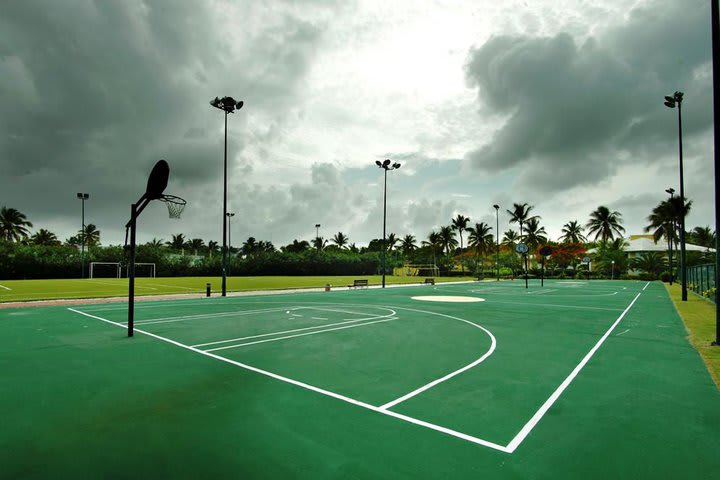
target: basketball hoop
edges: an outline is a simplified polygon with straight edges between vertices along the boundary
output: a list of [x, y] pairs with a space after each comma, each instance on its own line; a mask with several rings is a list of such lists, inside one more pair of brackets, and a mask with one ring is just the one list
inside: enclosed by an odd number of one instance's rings
[[176, 196], [164, 194], [160, 196], [159, 200], [166, 203], [168, 210], [169, 218], [176, 219], [180, 219], [183, 212], [187, 204], [186, 200]]

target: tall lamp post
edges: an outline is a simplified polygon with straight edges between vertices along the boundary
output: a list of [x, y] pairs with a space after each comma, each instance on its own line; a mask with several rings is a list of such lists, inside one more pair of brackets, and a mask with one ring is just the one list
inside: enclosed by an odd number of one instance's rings
[[[672, 229], [670, 235], [668, 236], [669, 258], [670, 277], [669, 280], [670, 285], [674, 284], [673, 283], [673, 244], [676, 228], [675, 221], [673, 218], [672, 225]], [[669, 194], [672, 200], [674, 197], [675, 190], [673, 188], [669, 188], [664, 191]]]
[[81, 278], [84, 278], [85, 264], [84, 266], [85, 260], [84, 256], [85, 234], [84, 206], [85, 201], [89, 198], [89, 193], [81, 193], [77, 193], [77, 198], [81, 200], [82, 204], [82, 225], [80, 238], [81, 240]]
[[[720, 5], [718, 0], [711, 0], [711, 36], [713, 67], [713, 102], [714, 132], [714, 170], [715, 216], [715, 231], [720, 231], [720, 123], [720, 87], [717, 80], [720, 76]], [[715, 263], [715, 284], [716, 290], [720, 283], [720, 256], [716, 255], [720, 248], [720, 236], [716, 233], [715, 250], [716, 248]], [[711, 344], [715, 346], [720, 345], [720, 308], [715, 308], [716, 314], [715, 313], [716, 324], [716, 338]], [[718, 296], [716, 292], [715, 302], [718, 303]]]
[[227, 115], [236, 111], [242, 108], [244, 102], [235, 100], [231, 97], [224, 97], [220, 99], [217, 97], [209, 102], [212, 106], [225, 112], [224, 160], [223, 192], [223, 249], [222, 272], [222, 297], [226, 296], [227, 258], [227, 223], [225, 219], [227, 215]]
[[317, 249], [320, 250], [321, 244], [320, 246], [319, 237], [319, 229], [321, 226], [321, 224], [317, 223], [319, 224], [315, 224], [316, 232], [316, 239]]
[[686, 255], [685, 234], [685, 217], [684, 213], [685, 199], [684, 191], [683, 168], [682, 130], [682, 124], [681, 107], [683, 99], [683, 92], [676, 91], [672, 96], [665, 96], [665, 105], [670, 108], [677, 108], [678, 112], [679, 165], [679, 171], [680, 189], [679, 194], [681, 201], [680, 229], [681, 281], [681, 295], [682, 301], [687, 301]]
[[499, 224], [499, 215], [498, 213], [499, 209], [499, 205], [495, 204], [493, 206], [496, 211], [496, 268], [496, 280], [499, 281]]
[[387, 172], [393, 170], [399, 169], [402, 165], [396, 162], [391, 165], [391, 160], [387, 159], [382, 162], [378, 161], [375, 162], [378, 167], [384, 169], [384, 183], [383, 206], [383, 231], [382, 254], [382, 288], [385, 288], [386, 284], [386, 211], [386, 202], [387, 180]]

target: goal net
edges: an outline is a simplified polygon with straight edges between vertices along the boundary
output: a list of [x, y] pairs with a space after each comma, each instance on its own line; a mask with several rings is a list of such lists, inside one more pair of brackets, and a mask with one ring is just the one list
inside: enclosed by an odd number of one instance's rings
[[[156, 263], [149, 263], [135, 262], [135, 277], [145, 277], [156, 278]], [[127, 267], [126, 269], [125, 276], [127, 276]]]
[[394, 268], [393, 273], [396, 276], [410, 276], [431, 277], [435, 277], [439, 276], [439, 268], [434, 264], [406, 264], [401, 267]]
[[90, 262], [89, 267], [89, 278], [121, 278], [121, 267], [119, 262]]

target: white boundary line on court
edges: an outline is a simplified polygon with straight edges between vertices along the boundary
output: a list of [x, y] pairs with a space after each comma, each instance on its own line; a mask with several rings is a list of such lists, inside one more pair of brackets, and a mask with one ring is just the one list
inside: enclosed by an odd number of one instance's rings
[[293, 338], [312, 335], [327, 332], [352, 328], [391, 321], [398, 320], [398, 317], [394, 317], [357, 324], [338, 327], [302, 333], [295, 335], [291, 335], [261, 340], [238, 344], [228, 345], [204, 350], [205, 352], [209, 352], [234, 348], [237, 348], [252, 345], [277, 341]]
[[313, 326], [289, 330], [256, 335], [223, 340], [192, 345], [192, 347], [200, 347], [250, 339], [255, 338], [259, 338], [297, 332], [317, 329], [321, 328], [360, 322], [361, 321], [382, 319], [391, 317], [395, 314], [394, 310], [391, 314], [380, 316], [376, 316], [345, 321], [341, 322]]
[[9, 291], [12, 291], [12, 289], [8, 287], [1, 285], [0, 284], [0, 288], [2, 288]]
[[605, 341], [635, 303], [640, 296], [642, 292], [639, 292], [632, 301], [595, 345], [585, 356], [580, 362], [524, 426], [520, 431], [507, 445], [508, 453], [512, 453], [522, 442], [538, 423], [589, 361], [593, 357], [595, 353]]
[[[427, 428], [505, 453], [512, 454], [531, 432], [589, 361], [636, 302], [643, 292], [639, 292], [606, 332], [580, 362], [508, 444], [504, 446], [473, 436], [388, 410], [385, 406], [378, 407], [326, 390], [292, 379], [195, 348], [167, 338], [136, 328], [135, 331], [194, 352], [203, 355], [288, 383], [385, 415]], [[84, 316], [96, 319], [126, 329], [125, 325], [72, 308], [67, 309]], [[454, 319], [458, 318], [433, 312], [433, 314]], [[415, 311], [419, 310], [400, 307], [395, 307], [402, 310]], [[649, 281], [642, 290], [646, 290], [650, 283]], [[459, 319], [467, 323], [474, 324], [465, 320]]]
[[[375, 412], [395, 418], [458, 438], [506, 453], [510, 453], [507, 447], [450, 429], [388, 410], [383, 409], [333, 392], [267, 371], [211, 353], [201, 350], [192, 347], [159, 335], [136, 328], [135, 331], [205, 356], [224, 362], [297, 386], [361, 407]], [[125, 325], [72, 308], [67, 309], [84, 316], [95, 319], [126, 329]]]

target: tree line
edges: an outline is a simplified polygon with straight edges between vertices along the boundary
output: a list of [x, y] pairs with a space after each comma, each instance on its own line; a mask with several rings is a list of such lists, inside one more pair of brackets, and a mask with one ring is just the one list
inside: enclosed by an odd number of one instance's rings
[[[388, 272], [405, 264], [435, 264], [445, 274], [488, 276], [499, 272], [506, 276], [517, 276], [524, 268], [515, 247], [522, 242], [530, 248], [530, 267], [537, 269], [540, 261], [539, 248], [550, 245], [554, 253], [548, 258], [547, 267], [558, 275], [572, 275], [582, 266], [581, 259], [589, 254], [593, 260], [593, 270], [601, 275], [621, 276], [633, 269], [656, 278], [669, 268], [666, 256], [657, 252], [647, 252], [629, 265], [624, 250], [626, 243], [621, 213], [602, 205], [596, 208], [583, 225], [576, 218], [563, 225], [560, 237], [553, 241], [549, 238], [539, 215], [534, 214], [535, 207], [527, 203], [516, 203], [505, 211], [513, 228], [508, 229], [497, 239], [493, 227], [484, 222], [471, 223], [470, 217], [458, 214], [446, 225], [433, 230], [421, 241], [411, 234], [401, 236], [391, 233], [384, 239], [373, 239], [364, 247], [357, 247], [344, 232], [339, 232], [329, 239], [318, 236], [309, 240], [296, 239], [278, 248], [270, 242], [249, 237], [237, 246], [230, 246], [230, 269], [235, 274], [378, 274], [380, 256], [385, 252]], [[4, 207], [0, 209], [0, 243], [8, 258], [0, 262], [0, 274], [5, 278], [40, 278], [35, 275], [50, 274], [47, 268], [33, 268], [32, 263], [54, 262], [68, 266], [80, 261], [76, 248], [82, 244], [88, 247], [86, 261], [125, 261], [122, 247], [101, 247], [101, 232], [90, 223], [62, 243], [54, 233], [42, 228], [31, 234], [32, 223], [17, 209]], [[158, 275], [217, 275], [222, 250], [218, 242], [192, 238], [180, 233], [172, 235], [170, 240], [154, 239], [138, 248], [138, 261], [158, 264]], [[656, 242], [663, 241], [670, 247], [678, 244], [680, 218], [691, 210], [692, 202], [673, 197], [659, 203], [650, 213], [645, 231], [652, 234]], [[708, 227], [696, 227], [686, 233], [686, 242], [710, 248], [715, 246], [715, 232]], [[688, 265], [710, 261], [706, 255], [689, 252]]]

